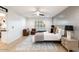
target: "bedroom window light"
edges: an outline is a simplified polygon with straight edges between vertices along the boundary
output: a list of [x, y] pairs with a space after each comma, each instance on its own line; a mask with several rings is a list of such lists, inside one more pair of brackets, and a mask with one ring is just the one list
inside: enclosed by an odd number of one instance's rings
[[44, 22], [42, 20], [38, 20], [38, 22], [36, 19], [35, 23], [35, 27], [37, 31], [46, 31]]

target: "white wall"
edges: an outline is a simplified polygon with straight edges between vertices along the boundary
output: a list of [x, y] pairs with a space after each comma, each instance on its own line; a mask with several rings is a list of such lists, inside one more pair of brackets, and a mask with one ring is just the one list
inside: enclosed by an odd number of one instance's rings
[[73, 6], [66, 9], [66, 10], [62, 12], [62, 16], [63, 14], [65, 18], [66, 19], [71, 22], [71, 24], [75, 25], [79, 25], [79, 21], [78, 23], [79, 19], [79, 7]]
[[57, 17], [53, 19], [53, 24], [56, 25], [66, 25], [71, 23], [66, 19], [63, 17], [61, 18]]
[[[71, 24], [74, 25], [74, 37], [77, 39], [79, 39], [79, 7], [78, 6], [76, 7], [77, 6], [74, 6], [70, 7], [65, 10], [61, 13], [59, 14], [62, 15], [63, 15], [66, 22], [67, 20], [69, 23], [67, 24]], [[64, 21], [64, 20], [63, 19], [63, 21]]]
[[[53, 25], [57, 26], [63, 30], [64, 30], [66, 24], [67, 25], [71, 24], [72, 23], [63, 16], [65, 15], [60, 14], [56, 16], [56, 17], [51, 20], [53, 20], [52, 24], [53, 22]], [[63, 32], [63, 34], [64, 34], [64, 33]]]
[[32, 28], [35, 28], [35, 20], [39, 20], [37, 19], [42, 20], [43, 20], [44, 23], [46, 27], [46, 31], [47, 29], [49, 32], [52, 24], [52, 18], [50, 17], [28, 17], [26, 20], [27, 29], [28, 27], [31, 31]]
[[9, 11], [7, 17], [7, 23], [6, 21], [7, 25], [7, 31], [2, 33], [3, 37], [2, 35], [2, 41], [9, 43], [10, 43], [17, 39], [21, 36], [22, 36], [22, 29], [25, 27], [26, 23], [26, 19], [25, 19], [17, 14], [11, 10], [9, 8]]

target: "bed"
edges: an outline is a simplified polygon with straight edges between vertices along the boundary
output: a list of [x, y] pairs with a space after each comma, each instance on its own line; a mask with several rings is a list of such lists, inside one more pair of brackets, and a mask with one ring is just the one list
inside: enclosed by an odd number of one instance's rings
[[62, 35], [60, 30], [58, 33], [54, 33], [44, 32], [40, 32], [36, 33], [33, 37], [33, 42], [40, 41], [60, 41]]

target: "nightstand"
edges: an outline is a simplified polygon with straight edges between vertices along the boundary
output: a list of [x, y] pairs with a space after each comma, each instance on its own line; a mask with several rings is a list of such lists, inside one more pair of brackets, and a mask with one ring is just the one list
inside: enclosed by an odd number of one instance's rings
[[74, 39], [67, 39], [66, 37], [62, 37], [61, 40], [61, 44], [69, 51], [74, 51], [78, 50], [78, 40]]

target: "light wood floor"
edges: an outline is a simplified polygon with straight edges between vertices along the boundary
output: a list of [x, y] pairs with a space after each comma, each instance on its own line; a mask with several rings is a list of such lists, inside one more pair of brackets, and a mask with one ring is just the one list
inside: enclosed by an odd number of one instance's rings
[[0, 51], [13, 52], [65, 52], [67, 51], [63, 48], [65, 47], [61, 47], [63, 46], [58, 42], [38, 42], [36, 43], [32, 42], [32, 36], [31, 35], [27, 37], [21, 37], [15, 41], [9, 44], [5, 44], [1, 43], [2, 45], [0, 47]]

